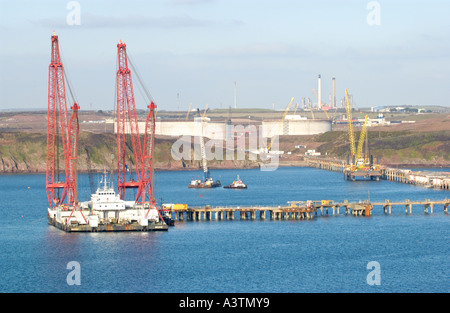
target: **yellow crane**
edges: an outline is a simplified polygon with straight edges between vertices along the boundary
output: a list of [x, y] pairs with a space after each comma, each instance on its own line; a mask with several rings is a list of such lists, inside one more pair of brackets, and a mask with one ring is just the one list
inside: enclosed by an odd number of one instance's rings
[[186, 115], [186, 122], [188, 119], [191, 107], [192, 102], [191, 104], [190, 102], [189, 107], [189, 108]]
[[354, 136], [353, 127], [353, 123], [352, 112], [350, 104], [348, 97], [348, 93], [346, 88], [345, 91], [345, 99], [346, 103], [345, 110], [346, 108], [348, 127], [348, 132], [350, 144], [351, 152], [351, 156], [354, 156], [356, 153], [355, 141]]
[[208, 106], [208, 104], [206, 104], [205, 110], [202, 116], [202, 120], [204, 120], [205, 119]]
[[365, 115], [365, 120], [360, 134], [357, 149], [355, 143], [355, 137], [353, 129], [353, 124], [352, 111], [350, 103], [348, 97], [348, 93], [346, 88], [345, 93], [346, 107], [348, 127], [348, 132], [350, 144], [351, 156], [352, 161], [350, 165], [352, 171], [360, 169], [366, 165], [367, 161], [367, 156], [362, 157], [362, 150], [366, 134], [367, 128], [368, 115]]
[[358, 143], [358, 146], [356, 151], [355, 160], [357, 167], [360, 167], [365, 165], [367, 160], [367, 155], [364, 155], [364, 157], [362, 157], [362, 150], [365, 138], [366, 133], [366, 129], [367, 125], [368, 115], [365, 115], [365, 119], [363, 127], [361, 131]]
[[295, 115], [297, 111], [299, 104], [297, 101], [296, 105], [293, 115]]
[[375, 180], [379, 180], [381, 176], [381, 168], [379, 164], [372, 164], [372, 158], [368, 159], [368, 148], [367, 146], [364, 156], [362, 151], [365, 140], [367, 136], [368, 115], [365, 115], [364, 123], [360, 134], [357, 149], [355, 146], [355, 135], [353, 129], [353, 122], [351, 105], [349, 99], [347, 89], [345, 91], [345, 96], [348, 127], [348, 132], [350, 144], [351, 156], [351, 160], [344, 170], [344, 177], [349, 180], [356, 180], [357, 177], [365, 179]]

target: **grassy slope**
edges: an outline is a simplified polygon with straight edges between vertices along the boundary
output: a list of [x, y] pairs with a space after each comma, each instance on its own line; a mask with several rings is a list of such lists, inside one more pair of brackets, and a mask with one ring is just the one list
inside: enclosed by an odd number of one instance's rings
[[[431, 165], [440, 164], [450, 164], [450, 131], [444, 131], [421, 132], [403, 131], [368, 131], [370, 154], [380, 157], [383, 164], [427, 164]], [[342, 131], [336, 131], [322, 134], [315, 137], [315, 141], [321, 143], [317, 151], [344, 159], [349, 152], [349, 146], [346, 132]], [[359, 133], [357, 132], [355, 137], [359, 139]]]
[[[397, 164], [412, 165], [450, 165], [450, 130], [442, 131], [418, 132], [410, 131], [368, 131], [371, 154], [381, 157], [381, 163], [387, 165]], [[46, 166], [46, 135], [38, 133], [21, 133], [0, 133], [0, 172], [45, 172]], [[102, 170], [106, 168], [115, 168], [114, 156], [116, 151], [115, 136], [111, 134], [97, 134], [82, 132], [79, 140], [78, 171], [86, 171], [90, 168], [96, 170]], [[345, 159], [349, 150], [349, 146], [346, 131], [335, 131], [313, 136], [281, 137], [280, 148], [286, 151], [292, 150], [293, 144], [304, 143], [329, 156]], [[182, 162], [172, 160], [171, 149], [174, 139], [158, 139], [156, 141], [154, 156], [155, 161], [154, 165], [156, 169], [182, 168]], [[226, 161], [212, 161], [207, 163], [212, 167], [225, 166], [239, 167], [248, 165], [248, 162]], [[195, 161], [186, 163], [190, 168], [198, 168], [199, 162]], [[127, 156], [132, 156], [131, 145], [127, 145]], [[358, 131], [355, 138], [359, 137]]]

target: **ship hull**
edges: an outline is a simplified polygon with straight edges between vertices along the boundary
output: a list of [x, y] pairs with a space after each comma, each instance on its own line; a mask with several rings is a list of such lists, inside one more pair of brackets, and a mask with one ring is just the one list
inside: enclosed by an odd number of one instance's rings
[[209, 184], [201, 183], [193, 185], [194, 184], [189, 184], [188, 187], [191, 188], [214, 188], [222, 186], [220, 182], [215, 182], [211, 184]]
[[148, 225], [141, 225], [137, 223], [115, 223], [99, 224], [96, 228], [88, 224], [64, 224], [59, 222], [54, 218], [48, 217], [48, 223], [61, 230], [68, 232], [119, 232], [124, 231], [128, 232], [133, 231], [142, 231], [146, 232], [151, 231], [167, 231], [169, 227], [167, 224], [159, 222], [153, 223], [148, 223]]
[[224, 186], [224, 188], [229, 189], [247, 189], [247, 186]]

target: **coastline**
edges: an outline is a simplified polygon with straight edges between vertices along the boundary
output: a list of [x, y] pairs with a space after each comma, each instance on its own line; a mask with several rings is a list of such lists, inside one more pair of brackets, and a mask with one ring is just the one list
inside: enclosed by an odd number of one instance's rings
[[[441, 164], [431, 163], [422, 163], [386, 163], [381, 166], [402, 169], [413, 169], [428, 168], [433, 169], [446, 168], [450, 168], [450, 164], [446, 163]], [[198, 167], [184, 167], [181, 165], [170, 165], [166, 164], [164, 165], [160, 164], [154, 167], [155, 172], [172, 171], [202, 171], [202, 168]], [[241, 169], [253, 169], [261, 167], [258, 162], [252, 162], [251, 164], [243, 165], [226, 164], [219, 166], [212, 164], [208, 166], [212, 170], [222, 169], [226, 170]], [[32, 169], [28, 168], [23, 170], [15, 169], [8, 171], [0, 171], [0, 175], [23, 175], [30, 174], [45, 175], [47, 172], [39, 169]], [[291, 160], [287, 161], [280, 161], [277, 167], [309, 167], [305, 161], [299, 160]], [[80, 174], [87, 174], [90, 172], [84, 169], [77, 172]], [[91, 173], [100, 173], [104, 170], [98, 169], [93, 169]]]

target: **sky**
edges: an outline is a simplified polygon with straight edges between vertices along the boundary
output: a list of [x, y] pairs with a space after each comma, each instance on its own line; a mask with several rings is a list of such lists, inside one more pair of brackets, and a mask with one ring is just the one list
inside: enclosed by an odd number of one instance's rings
[[[131, 0], [27, 1], [0, 0], [0, 109], [46, 109], [52, 31], [58, 35], [64, 67], [81, 110], [114, 110], [117, 63], [117, 45], [121, 39], [127, 46], [127, 51], [159, 110], [188, 110], [190, 102], [193, 108], [227, 108], [231, 107], [246, 108], [285, 109], [292, 97], [300, 104], [304, 96], [317, 103], [313, 90], [318, 88], [318, 74], [322, 79], [322, 102], [329, 102], [332, 77], [336, 78], [336, 96], [338, 100], [344, 97], [346, 88], [353, 97], [355, 107], [419, 105], [450, 106], [450, 1], [383, 0], [377, 1], [355, 0]], [[133, 76], [137, 109], [145, 109], [148, 104], [141, 94], [137, 79]]]

